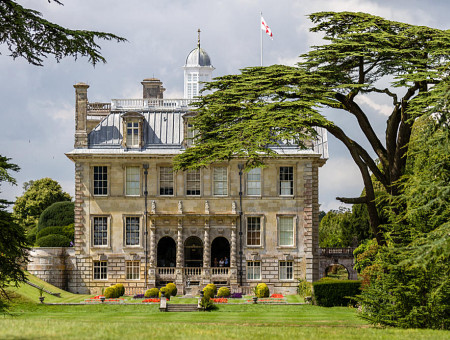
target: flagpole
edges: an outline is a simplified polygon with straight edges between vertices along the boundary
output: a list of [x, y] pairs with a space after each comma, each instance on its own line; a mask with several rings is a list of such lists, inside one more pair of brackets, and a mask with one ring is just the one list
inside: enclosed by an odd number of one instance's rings
[[262, 22], [262, 10], [260, 13], [260, 21], [259, 25], [260, 35], [260, 56], [261, 68], [263, 65], [263, 37], [261, 24]]

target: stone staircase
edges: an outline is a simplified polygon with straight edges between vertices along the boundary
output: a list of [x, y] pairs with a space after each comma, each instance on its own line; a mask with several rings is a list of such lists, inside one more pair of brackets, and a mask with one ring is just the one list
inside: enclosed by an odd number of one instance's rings
[[198, 307], [197, 304], [170, 304], [168, 303], [166, 307], [166, 312], [194, 312], [198, 311]]

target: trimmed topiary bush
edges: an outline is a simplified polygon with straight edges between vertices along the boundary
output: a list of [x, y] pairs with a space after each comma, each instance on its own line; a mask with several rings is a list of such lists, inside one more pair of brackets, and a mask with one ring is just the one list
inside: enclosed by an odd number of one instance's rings
[[361, 281], [353, 280], [321, 280], [313, 283], [313, 292], [314, 300], [317, 305], [326, 307], [339, 306], [347, 306], [350, 304], [354, 304], [354, 302], [351, 298], [361, 293], [360, 290], [361, 285]]
[[176, 296], [177, 294], [177, 288], [175, 284], [173, 283], [168, 283], [166, 286], [167, 289], [170, 296]]
[[38, 228], [37, 226], [28, 231], [26, 237], [28, 242], [30, 246], [33, 246], [35, 244], [36, 240], [36, 236], [38, 232]]
[[204, 297], [211, 298], [213, 298], [215, 295], [213, 288], [211, 286], [207, 285], [203, 290]]
[[74, 223], [74, 203], [69, 201], [63, 201], [54, 203], [44, 210], [41, 214], [39, 219], [38, 226], [39, 231], [45, 228], [52, 226], [65, 226]]
[[69, 247], [70, 245], [71, 240], [70, 240], [65, 236], [56, 234], [52, 234], [40, 238], [36, 240], [36, 246], [41, 247]]
[[163, 296], [167, 298], [168, 299], [170, 299], [170, 293], [167, 288], [168, 287], [162, 287], [159, 292], [159, 297]]
[[206, 287], [210, 287], [213, 291], [215, 296], [217, 293], [217, 288], [215, 284], [211, 283], [209, 285], [208, 283]]
[[152, 289], [148, 289], [145, 293], [144, 297], [147, 298], [154, 298], [159, 297], [159, 292], [158, 288], [150, 288]]
[[265, 283], [261, 283], [256, 286], [256, 295], [258, 298], [262, 298], [269, 297], [270, 295], [269, 289], [267, 285]]
[[229, 297], [231, 294], [230, 289], [226, 287], [221, 287], [218, 291], [217, 296], [220, 297]]
[[104, 291], [104, 295], [106, 299], [115, 298], [117, 298], [117, 290], [115, 286], [110, 286], [112, 287], [107, 287]]
[[36, 235], [36, 239], [38, 239], [44, 237], [48, 235], [55, 234], [66, 236], [68, 238], [63, 229], [63, 227], [58, 226], [54, 226], [52, 227], [48, 227], [39, 231], [38, 232]]
[[115, 285], [119, 295], [118, 297], [123, 296], [125, 293], [125, 289], [123, 284], [119, 283]]

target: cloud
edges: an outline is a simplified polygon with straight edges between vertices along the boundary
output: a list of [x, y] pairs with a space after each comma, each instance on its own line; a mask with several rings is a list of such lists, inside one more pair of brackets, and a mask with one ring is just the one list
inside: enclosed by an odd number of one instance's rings
[[364, 105], [368, 106], [377, 112], [385, 116], [389, 116], [392, 112], [392, 106], [387, 105], [383, 104], [379, 104], [374, 101], [367, 95], [359, 95], [357, 99], [358, 101]]

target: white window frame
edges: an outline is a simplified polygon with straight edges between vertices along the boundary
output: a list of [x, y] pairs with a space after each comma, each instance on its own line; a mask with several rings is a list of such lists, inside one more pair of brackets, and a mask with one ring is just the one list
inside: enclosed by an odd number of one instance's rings
[[[92, 167], [92, 188], [93, 188], [92, 192], [93, 196], [108, 196], [109, 194], [109, 182], [110, 184], [109, 175], [109, 167], [105, 165], [95, 165], [93, 166]], [[96, 176], [96, 170], [100, 170], [101, 167], [102, 169], [101, 173], [97, 172], [97, 179]], [[96, 189], [101, 189], [101, 192], [96, 192]], [[97, 185], [102, 184], [101, 187], [96, 187], [96, 183]]]
[[[281, 215], [277, 216], [277, 222], [278, 242], [278, 246], [280, 247], [291, 248], [296, 246], [296, 229], [297, 221], [296, 216], [292, 215]], [[292, 221], [292, 243], [290, 244], [282, 244], [282, 229], [281, 231], [282, 225], [282, 220], [284, 220], [285, 219], [291, 219]]]
[[194, 145], [194, 138], [197, 134], [197, 130], [194, 128], [193, 124], [188, 121], [186, 123], [186, 138], [187, 138], [186, 142], [186, 146], [189, 147]]
[[[294, 196], [295, 189], [294, 186], [295, 181], [294, 166], [280, 166], [278, 170], [278, 181], [279, 189], [278, 187], [279, 192], [279, 196], [285, 196], [290, 197]], [[284, 173], [283, 175], [291, 175], [292, 179], [287, 180], [283, 178], [282, 177], [282, 173], [281, 169], [283, 168], [290, 168], [292, 169], [292, 173]], [[289, 189], [289, 193], [288, 193], [282, 192], [288, 188], [283, 187], [287, 184], [286, 183], [290, 184]]]
[[128, 261], [125, 261], [125, 268], [126, 268], [125, 272], [125, 276], [126, 280], [140, 280], [140, 261], [132, 260]]
[[228, 168], [224, 166], [225, 167], [213, 167], [213, 195], [216, 196], [227, 196], [228, 194]]
[[[262, 169], [260, 168], [255, 168], [250, 170], [247, 174], [247, 178], [246, 189], [247, 196], [261, 196], [262, 184]], [[250, 188], [249, 185], [251, 183], [259, 183], [259, 193], [255, 194], [256, 193], [250, 193], [250, 189], [255, 190], [255, 188]], [[254, 180], [251, 176], [256, 176], [259, 175], [259, 180]], [[259, 172], [259, 174], [257, 173], [255, 172]]]
[[261, 280], [261, 261], [247, 261], [246, 270], [247, 271], [246, 276], [248, 281], [257, 281]]
[[[139, 124], [140, 125], [138, 120], [133, 119], [131, 120], [126, 121], [126, 141], [127, 147], [139, 147], [140, 145], [140, 139], [141, 135], [140, 128]], [[131, 134], [128, 132], [131, 131]]]
[[[173, 167], [171, 166], [160, 166], [158, 171], [159, 177], [159, 196], [174, 196], [175, 194], [175, 183], [174, 178]], [[171, 182], [172, 184], [172, 193], [170, 194], [166, 194], [161, 192], [162, 188], [168, 189], [164, 185], [163, 187], [163, 183], [169, 183]], [[162, 172], [167, 170], [165, 169], [170, 169], [170, 175], [172, 176], [171, 181], [168, 180], [163, 178], [163, 176], [167, 176], [169, 174], [165, 173]]]
[[[202, 181], [201, 170], [199, 169], [195, 170], [192, 170], [186, 171], [185, 182], [186, 186], [185, 187], [185, 195], [188, 196], [197, 197], [201, 196], [202, 188]], [[196, 188], [194, 189], [189, 189], [189, 184], [191, 183], [198, 183], [198, 194], [188, 194], [188, 190], [197, 190]], [[195, 181], [191, 180], [189, 180], [189, 175], [193, 173], [195, 173], [193, 172], [198, 173], [198, 180], [196, 179]]]
[[[92, 266], [93, 270], [92, 274], [93, 276], [93, 280], [107, 280], [108, 278], [108, 263], [109, 262], [100, 260], [101, 261], [95, 261], [94, 259]], [[96, 269], [98, 269], [97, 273], [96, 273]], [[97, 274], [98, 274], [97, 278], [96, 275]], [[104, 276], [104, 277], [101, 276], [105, 275]]]
[[[94, 215], [96, 216], [91, 216], [91, 243], [93, 248], [108, 248], [110, 244], [110, 217], [105, 215]], [[106, 244], [95, 244], [96, 238], [95, 232], [96, 224], [96, 219], [102, 219], [106, 220], [106, 232], [106, 237], [101, 236], [102, 240], [104, 237], [106, 240]], [[105, 231], [101, 231], [101, 232], [105, 232]]]
[[[263, 247], [263, 226], [264, 220], [263, 216], [259, 215], [258, 216], [253, 215], [247, 216], [246, 217], [246, 245], [249, 249], [253, 247], [258, 248]], [[249, 244], [249, 235], [250, 223], [251, 225], [250, 219], [259, 219], [259, 244], [255, 245], [256, 244]], [[254, 230], [253, 233], [257, 233]]]
[[[124, 247], [130, 248], [137, 247], [141, 247], [142, 239], [142, 227], [141, 216], [133, 215], [125, 215], [127, 216], [123, 216], [123, 233], [124, 237], [123, 241]], [[136, 244], [128, 244], [128, 240], [127, 223], [129, 219], [137, 219], [138, 223], [138, 243]]]
[[294, 279], [294, 265], [293, 261], [279, 261], [279, 280], [288, 281], [293, 281]]
[[[138, 166], [127, 166], [125, 169], [125, 196], [133, 196], [137, 197], [141, 196], [141, 168]], [[136, 174], [129, 174], [129, 170], [132, 170], [130, 169], [136, 170], [137, 168], [137, 182], [136, 180], [132, 181], [129, 181], [129, 176], [136, 176]], [[129, 188], [129, 182], [131, 184], [138, 184], [138, 188]], [[132, 193], [129, 193], [129, 189], [132, 190], [136, 190]]]

